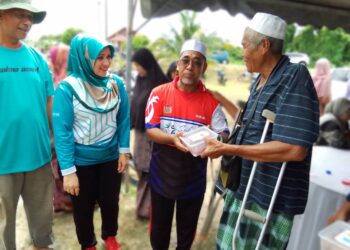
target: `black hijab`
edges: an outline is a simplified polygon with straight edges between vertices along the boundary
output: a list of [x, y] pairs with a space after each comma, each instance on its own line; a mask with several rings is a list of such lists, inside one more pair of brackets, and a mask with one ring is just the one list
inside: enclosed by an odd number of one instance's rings
[[158, 63], [151, 52], [145, 48], [141, 48], [134, 53], [132, 57], [132, 62], [137, 63], [144, 68], [147, 73], [145, 77], [137, 76], [135, 88], [131, 102], [131, 127], [137, 129], [135, 130], [144, 131], [145, 129], [145, 110], [148, 98], [153, 88], [161, 84], [168, 82], [167, 78], [162, 71]]

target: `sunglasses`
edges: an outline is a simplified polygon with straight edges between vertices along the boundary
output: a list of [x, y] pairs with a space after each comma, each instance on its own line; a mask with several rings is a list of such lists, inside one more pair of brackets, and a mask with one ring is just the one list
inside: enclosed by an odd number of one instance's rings
[[184, 67], [188, 67], [190, 64], [194, 67], [198, 68], [202, 67], [203, 63], [204, 63], [203, 61], [199, 59], [195, 59], [191, 60], [190, 59], [185, 57], [186, 58], [180, 58], [179, 60], [179, 64]]

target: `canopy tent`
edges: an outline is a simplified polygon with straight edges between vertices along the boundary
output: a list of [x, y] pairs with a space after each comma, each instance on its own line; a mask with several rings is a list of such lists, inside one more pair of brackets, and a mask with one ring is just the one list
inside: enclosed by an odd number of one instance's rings
[[[350, 32], [350, 0], [144, 0], [140, 1], [142, 14], [145, 18], [150, 19], [156, 17], [161, 17], [185, 10], [201, 11], [208, 7], [213, 11], [220, 9], [226, 9], [232, 16], [241, 13], [250, 18], [257, 12], [265, 12], [277, 15], [284, 19], [289, 23], [295, 22], [301, 25], [312, 25], [316, 27], [326, 26], [330, 28], [342, 27], [346, 31]], [[130, 72], [131, 66], [130, 59], [131, 55], [132, 23], [137, 0], [129, 0], [128, 22], [127, 57], [126, 69], [127, 73], [127, 86], [129, 91], [131, 74]]]
[[265, 12], [277, 15], [284, 19], [289, 23], [295, 22], [301, 25], [305, 25], [309, 24], [317, 27], [326, 26], [330, 28], [334, 28], [341, 27], [350, 32], [350, 0], [175, 0], [141, 0], [141, 10], [144, 17], [147, 18], [160, 17], [172, 14], [186, 9], [196, 11], [201, 11], [208, 7], [212, 10], [225, 9], [232, 15], [235, 15], [240, 12], [250, 18], [257, 12]]

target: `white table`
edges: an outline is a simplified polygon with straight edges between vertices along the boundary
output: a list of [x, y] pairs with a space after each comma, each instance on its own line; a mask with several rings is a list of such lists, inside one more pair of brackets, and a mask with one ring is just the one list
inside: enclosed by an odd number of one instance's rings
[[318, 236], [319, 231], [326, 227], [328, 218], [336, 211], [345, 200], [346, 195], [350, 192], [350, 188], [348, 185], [344, 185], [350, 178], [350, 151], [346, 150], [342, 150], [326, 147], [315, 146], [313, 150], [313, 156], [311, 166], [309, 193], [307, 205], [304, 214], [295, 216], [293, 223], [293, 226], [287, 250], [320, 250], [320, 240]]

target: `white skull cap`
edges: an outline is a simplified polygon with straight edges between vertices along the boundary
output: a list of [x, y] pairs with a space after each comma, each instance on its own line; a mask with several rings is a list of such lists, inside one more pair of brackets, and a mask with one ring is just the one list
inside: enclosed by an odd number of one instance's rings
[[271, 14], [258, 12], [254, 16], [250, 22], [248, 26], [249, 28], [266, 36], [282, 40], [284, 40], [287, 27], [287, 23], [284, 20], [277, 16]]
[[180, 55], [185, 51], [195, 51], [201, 53], [206, 59], [206, 47], [201, 41], [194, 39], [189, 39], [191, 40], [186, 40], [183, 44], [181, 50]]

